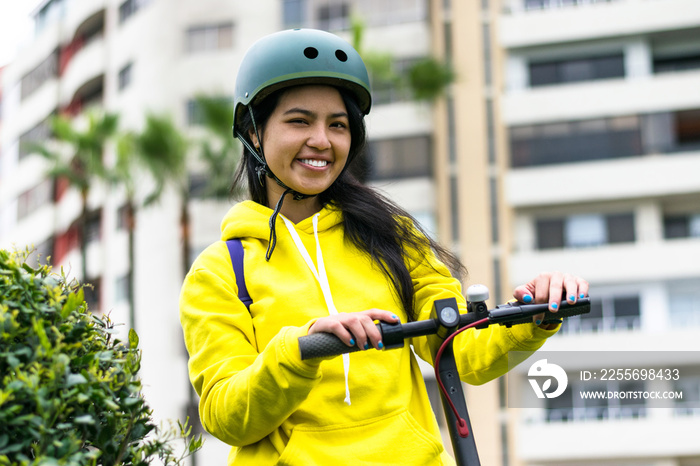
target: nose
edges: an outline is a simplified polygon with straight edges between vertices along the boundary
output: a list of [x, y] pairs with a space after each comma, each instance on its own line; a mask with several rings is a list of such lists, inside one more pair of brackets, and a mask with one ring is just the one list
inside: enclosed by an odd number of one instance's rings
[[330, 149], [331, 145], [330, 140], [327, 133], [328, 129], [322, 124], [315, 124], [310, 127], [310, 133], [306, 143], [308, 146], [318, 150], [325, 150]]

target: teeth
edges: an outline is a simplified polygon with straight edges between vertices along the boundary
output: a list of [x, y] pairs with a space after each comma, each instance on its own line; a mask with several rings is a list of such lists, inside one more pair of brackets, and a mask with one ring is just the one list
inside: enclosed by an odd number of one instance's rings
[[300, 159], [300, 162], [306, 164], [316, 167], [324, 167], [329, 164], [328, 163], [328, 162], [323, 160], [307, 159]]

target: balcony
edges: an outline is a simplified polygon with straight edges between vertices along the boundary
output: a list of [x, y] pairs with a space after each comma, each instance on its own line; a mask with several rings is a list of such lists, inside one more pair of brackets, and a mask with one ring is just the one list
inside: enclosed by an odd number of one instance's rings
[[102, 36], [98, 36], [88, 43], [75, 54], [65, 68], [61, 79], [60, 90], [60, 102], [62, 106], [68, 105], [82, 89], [91, 81], [104, 75], [106, 71], [106, 43]]
[[[700, 417], [681, 417], [665, 416], [668, 410], [654, 409], [657, 413], [645, 419], [624, 419], [598, 420], [564, 423], [523, 423], [519, 429], [516, 449], [518, 457], [526, 462], [560, 464], [571, 460], [587, 461], [593, 464], [597, 460], [609, 460], [615, 458], [650, 458], [688, 456], [700, 454], [700, 445], [697, 441], [696, 433], [700, 428]], [[543, 443], [550, 439], [547, 447], [543, 447]]]
[[512, 125], [540, 123], [563, 120], [575, 120], [620, 115], [629, 115], [700, 107], [700, 70], [687, 71], [636, 78], [606, 80], [563, 85], [541, 87], [508, 93], [504, 96], [502, 109], [505, 124]]
[[629, 200], [652, 196], [664, 196], [694, 192], [700, 192], [700, 180], [696, 174], [700, 172], [700, 152], [686, 152], [671, 155], [635, 157], [597, 162], [586, 162], [565, 164], [510, 170], [505, 178], [506, 200], [510, 205], [516, 208], [536, 207], [589, 202], [602, 202], [616, 200]]
[[501, 45], [506, 48], [516, 48], [538, 46], [556, 43], [591, 40], [614, 37], [623, 37], [673, 29], [679, 29], [696, 27], [700, 21], [700, 3], [695, 0], [674, 0], [652, 1], [628, 0], [624, 1], [543, 10], [515, 11], [511, 14], [501, 16]]
[[102, 22], [104, 22], [105, 11], [106, 7], [106, 0], [71, 0], [68, 5], [68, 10], [64, 22], [64, 32], [70, 37], [64, 37], [64, 41], [72, 41], [74, 37], [78, 36], [81, 30], [85, 28], [90, 23], [94, 21], [98, 16], [102, 18]]
[[543, 270], [566, 270], [581, 276], [594, 283], [626, 283], [700, 276], [700, 262], [688, 259], [694, 257], [700, 257], [700, 239], [690, 237], [689, 239], [605, 246], [593, 248], [567, 249], [552, 251], [530, 251], [513, 253], [511, 263], [512, 283], [525, 283], [531, 279], [533, 275]]

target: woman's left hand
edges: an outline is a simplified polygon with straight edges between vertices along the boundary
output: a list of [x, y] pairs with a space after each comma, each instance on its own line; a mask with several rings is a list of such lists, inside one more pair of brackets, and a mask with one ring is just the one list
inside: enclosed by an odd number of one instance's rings
[[[550, 312], [558, 312], [563, 297], [571, 304], [575, 303], [577, 299], [587, 297], [589, 285], [588, 282], [579, 277], [570, 274], [558, 272], [546, 272], [540, 274], [529, 282], [516, 288], [513, 294], [514, 298], [523, 303], [549, 303], [549, 308]], [[533, 317], [533, 322], [543, 328], [549, 330], [555, 328], [557, 324], [540, 325], [545, 314], [539, 314]]]

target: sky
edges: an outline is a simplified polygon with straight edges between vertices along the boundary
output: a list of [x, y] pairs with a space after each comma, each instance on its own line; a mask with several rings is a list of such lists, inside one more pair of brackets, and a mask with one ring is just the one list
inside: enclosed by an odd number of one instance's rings
[[29, 15], [41, 0], [0, 0], [0, 67], [9, 63], [15, 56], [17, 51], [17, 47], [31, 35], [32, 29], [32, 22]]

